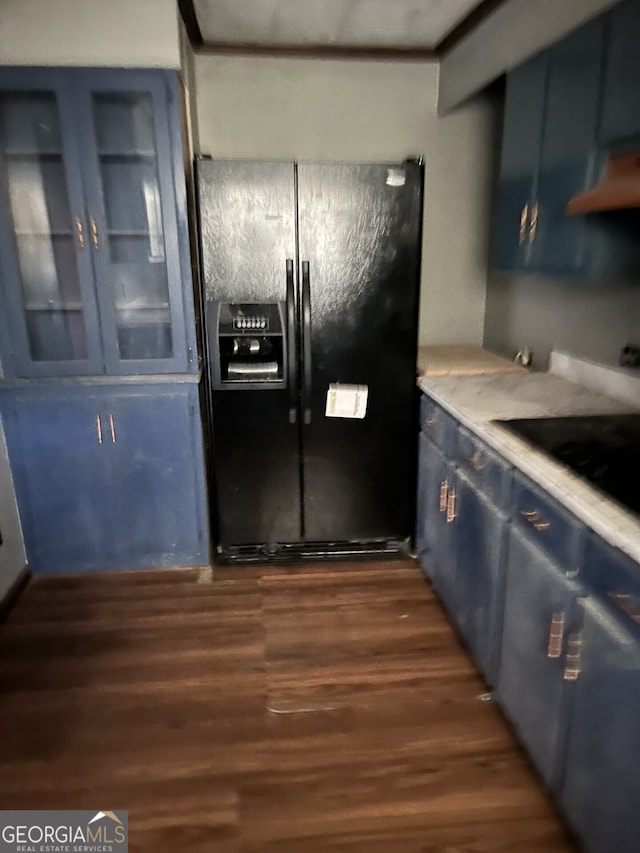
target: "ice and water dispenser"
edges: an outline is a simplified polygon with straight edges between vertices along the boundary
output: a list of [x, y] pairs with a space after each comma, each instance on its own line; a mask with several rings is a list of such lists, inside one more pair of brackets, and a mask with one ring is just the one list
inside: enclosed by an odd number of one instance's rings
[[274, 389], [286, 386], [287, 368], [287, 338], [285, 317], [286, 303], [213, 303], [210, 309], [216, 314], [209, 318], [209, 328], [214, 331], [213, 350], [210, 354], [213, 388], [217, 390], [248, 389]]

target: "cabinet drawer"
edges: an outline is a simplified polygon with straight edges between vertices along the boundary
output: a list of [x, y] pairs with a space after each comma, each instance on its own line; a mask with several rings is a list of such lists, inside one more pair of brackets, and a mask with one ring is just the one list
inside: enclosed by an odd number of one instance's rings
[[640, 637], [640, 566], [631, 558], [592, 533], [588, 536], [585, 547], [584, 570], [581, 577], [587, 588], [601, 597], [601, 601], [606, 603], [613, 611], [636, 635]]
[[458, 425], [457, 421], [428, 396], [423, 395], [421, 400], [420, 413], [421, 428], [429, 438], [449, 456], [453, 456], [455, 451]]
[[515, 474], [513, 486], [513, 523], [526, 533], [530, 539], [556, 561], [565, 572], [577, 571], [580, 563], [580, 549], [585, 529], [583, 524], [561, 506], [551, 497], [532, 485], [529, 481]]
[[511, 483], [511, 469], [508, 463], [503, 460], [493, 452], [479, 439], [460, 425], [457, 436], [456, 461], [460, 469], [477, 488], [499, 508], [504, 509], [508, 506]]

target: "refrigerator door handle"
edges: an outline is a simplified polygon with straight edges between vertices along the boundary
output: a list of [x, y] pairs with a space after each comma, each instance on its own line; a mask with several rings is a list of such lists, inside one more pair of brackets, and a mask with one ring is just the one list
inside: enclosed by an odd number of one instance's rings
[[303, 391], [304, 397], [304, 424], [311, 424], [311, 397], [312, 377], [311, 350], [311, 312], [309, 261], [302, 261], [302, 308], [303, 330], [303, 351], [304, 387]]
[[287, 353], [289, 400], [289, 422], [295, 425], [297, 417], [296, 388], [296, 345], [295, 341], [296, 331], [296, 321], [294, 287], [294, 263], [292, 259], [286, 259], [286, 268], [287, 316]]

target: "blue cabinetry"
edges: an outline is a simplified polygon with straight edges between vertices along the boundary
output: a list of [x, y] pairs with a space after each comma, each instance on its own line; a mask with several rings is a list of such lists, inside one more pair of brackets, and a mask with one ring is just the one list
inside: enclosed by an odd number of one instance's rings
[[568, 217], [564, 211], [571, 198], [598, 182], [609, 143], [617, 139], [640, 138], [640, 122], [637, 118], [640, 102], [640, 65], [635, 48], [640, 32], [640, 2], [633, 0], [586, 24], [567, 37], [507, 75], [503, 138], [495, 229], [494, 265], [498, 270], [528, 272], [569, 279], [630, 278], [638, 275], [638, 254], [635, 248], [636, 219], [630, 214], [596, 214]]
[[208, 563], [208, 537], [197, 380], [198, 367], [182, 144], [182, 101], [177, 73], [159, 70], [0, 68], [0, 348], [2, 356], [0, 398], [30, 568], [37, 574]]
[[180, 130], [180, 106], [177, 76], [173, 72], [106, 69], [2, 69], [0, 73], [0, 263], [2, 306], [10, 319], [3, 342], [4, 374], [22, 377], [107, 374], [179, 373], [197, 370]]
[[24, 393], [7, 396], [5, 391], [1, 399], [7, 442], [22, 521], [28, 563], [32, 571], [61, 570], [81, 566], [91, 569], [99, 567], [102, 561], [109, 558], [109, 538], [103, 522], [109, 497], [109, 469], [100, 440], [99, 414], [103, 400], [101, 394], [64, 392], [60, 393]]
[[603, 144], [614, 146], [630, 142], [638, 143], [640, 139], [640, 53], [638, 49], [640, 34], [640, 3], [636, 0], [628, 0], [614, 7], [608, 18], [608, 29], [606, 67], [604, 81], [602, 119], [600, 137]]
[[[635, 853], [640, 835], [640, 776], [636, 770], [640, 738], [637, 720], [640, 714], [640, 566], [590, 531], [563, 506], [492, 451], [427, 396], [422, 403], [418, 490], [417, 549], [422, 568], [431, 578], [474, 659], [494, 689], [495, 698], [514, 727], [538, 771], [588, 853]], [[447, 500], [440, 500], [440, 487], [446, 487]], [[439, 447], [425, 435], [429, 428]]]
[[543, 128], [546, 80], [547, 76], [547, 60], [545, 55], [538, 56], [512, 71], [507, 77], [499, 188], [495, 227], [495, 266], [501, 270], [515, 270], [528, 268], [531, 259], [532, 215], [534, 211], [537, 177]]
[[455, 420], [432, 400], [425, 396], [422, 401], [416, 532], [416, 548], [421, 566], [449, 611], [477, 664], [489, 682], [493, 683], [496, 671], [507, 519], [498, 507], [504, 506], [509, 488], [510, 474], [506, 465], [457, 424]]
[[144, 387], [81, 387], [4, 389], [0, 398], [17, 495], [21, 510], [28, 561], [33, 573], [49, 573], [199, 564], [206, 562], [208, 545], [197, 385], [171, 383]]
[[582, 627], [574, 640], [572, 712], [567, 741], [565, 780], [561, 798], [562, 808], [588, 853], [600, 853], [611, 850], [617, 853], [636, 853], [640, 836], [640, 778], [636, 759], [640, 751], [640, 641], [606, 606], [591, 598], [580, 600]]
[[108, 399], [106, 447], [112, 455], [110, 467], [113, 478], [110, 493], [117, 497], [112, 513], [113, 533], [116, 544], [115, 566], [133, 568], [192, 565], [207, 563], [207, 530], [204, 499], [203, 466], [197, 388], [193, 385], [164, 388], [150, 387], [143, 394], [138, 390], [127, 392], [120, 389]]
[[453, 485], [453, 473], [449, 463], [437, 446], [422, 432], [419, 437], [420, 447], [419, 456], [420, 468], [418, 492], [417, 550], [422, 568], [431, 581], [436, 591], [445, 602], [451, 602], [455, 586], [455, 564], [452, 558], [450, 542], [451, 532], [448, 509], [449, 487]]
[[563, 666], [564, 638], [575, 617], [573, 611], [578, 591], [576, 584], [561, 567], [547, 558], [534, 543], [528, 540], [514, 527], [509, 538], [501, 657], [497, 694], [499, 703], [512, 722], [547, 785], [556, 787], [560, 768], [558, 760], [566, 693], [562, 676]]
[[486, 497], [478, 491], [464, 475], [458, 473], [455, 486], [456, 502], [456, 514], [454, 535], [455, 553], [455, 594], [452, 614], [471, 653], [489, 683], [495, 683], [499, 630], [501, 621], [503, 576], [507, 526], [506, 519]]
[[601, 18], [583, 27], [552, 48], [547, 54], [548, 75], [545, 100], [546, 104], [534, 209], [535, 219], [532, 228], [531, 265], [534, 269], [555, 274], [578, 274], [587, 272], [598, 265], [597, 220], [592, 217], [568, 217], [565, 212], [567, 203], [573, 196], [591, 186], [595, 178], [597, 165], [596, 136], [600, 104], [600, 84], [604, 43], [605, 20]]

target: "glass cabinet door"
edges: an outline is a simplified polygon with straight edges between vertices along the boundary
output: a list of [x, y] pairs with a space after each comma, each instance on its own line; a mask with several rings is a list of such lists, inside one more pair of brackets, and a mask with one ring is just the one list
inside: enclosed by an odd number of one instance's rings
[[172, 161], [166, 89], [162, 80], [142, 72], [111, 79], [109, 73], [101, 72], [99, 80], [86, 82], [84, 103], [87, 161], [86, 183], [88, 196], [90, 237], [95, 266], [104, 337], [105, 359], [109, 373], [156, 373], [186, 365], [182, 289], [178, 256]]
[[5, 287], [6, 310], [11, 327], [16, 375], [27, 376], [101, 372], [102, 365], [87, 224], [85, 218], [78, 159], [71, 132], [63, 133], [73, 123], [62, 86], [50, 82], [56, 72], [39, 76], [20, 71], [20, 88], [3, 85], [0, 94], [0, 192], [1, 272]]

